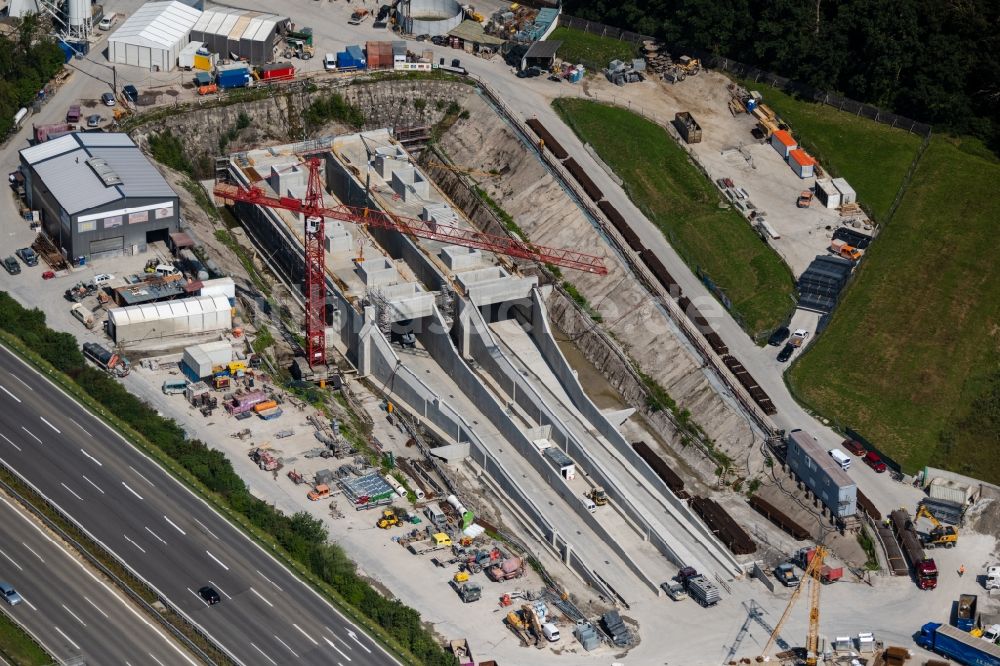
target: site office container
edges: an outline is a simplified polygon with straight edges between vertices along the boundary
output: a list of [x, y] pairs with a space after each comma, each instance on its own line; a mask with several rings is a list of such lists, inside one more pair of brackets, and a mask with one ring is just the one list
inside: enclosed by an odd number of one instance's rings
[[814, 176], [814, 168], [817, 162], [802, 149], [796, 149], [790, 151], [788, 155], [788, 162], [791, 167], [800, 178], [809, 178]]
[[291, 63], [285, 62], [262, 65], [258, 69], [261, 80], [286, 80], [293, 79], [295, 75], [295, 68]]
[[797, 143], [789, 132], [785, 130], [776, 130], [771, 137], [771, 144], [783, 159], [787, 160], [791, 151], [797, 148]]
[[360, 69], [367, 67], [367, 62], [364, 53], [360, 47], [356, 45], [348, 45], [346, 51], [354, 62], [354, 66]]
[[786, 462], [792, 470], [835, 516], [842, 518], [855, 515], [857, 508], [857, 487], [855, 483], [808, 432], [794, 429], [787, 437], [787, 445]]

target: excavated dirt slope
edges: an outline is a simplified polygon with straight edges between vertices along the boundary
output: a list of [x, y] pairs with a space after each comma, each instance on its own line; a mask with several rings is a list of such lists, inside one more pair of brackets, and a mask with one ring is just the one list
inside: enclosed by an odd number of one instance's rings
[[455, 163], [469, 169], [498, 170], [505, 175], [500, 179], [483, 180], [480, 185], [511, 215], [532, 241], [552, 246], [563, 246], [603, 257], [609, 269], [608, 276], [597, 276], [575, 271], [564, 271], [564, 279], [570, 280], [603, 317], [602, 326], [616, 338], [644, 372], [656, 379], [682, 407], [693, 414], [695, 420], [720, 447], [738, 460], [744, 457], [753, 437], [744, 418], [721, 398], [710, 384], [695, 356], [685, 348], [665, 314], [660, 311], [573, 199], [508, 125], [481, 99], [471, 98], [465, 101], [471, 117], [460, 121], [442, 138], [441, 147]]

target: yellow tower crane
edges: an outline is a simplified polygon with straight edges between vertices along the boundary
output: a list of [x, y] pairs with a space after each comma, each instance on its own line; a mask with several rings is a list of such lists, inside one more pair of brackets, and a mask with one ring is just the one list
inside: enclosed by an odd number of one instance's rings
[[781, 617], [775, 626], [758, 660], [763, 661], [767, 659], [768, 653], [778, 636], [783, 625], [795, 604], [803, 587], [808, 583], [810, 587], [809, 625], [806, 643], [806, 666], [816, 666], [818, 658], [819, 608], [822, 565], [827, 552], [823, 546], [817, 546], [815, 553], [808, 565], [802, 580], [793, 592]]

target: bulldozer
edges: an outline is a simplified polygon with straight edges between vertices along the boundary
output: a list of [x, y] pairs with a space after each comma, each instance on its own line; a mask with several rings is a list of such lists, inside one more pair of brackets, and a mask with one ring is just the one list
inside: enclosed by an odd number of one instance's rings
[[603, 488], [599, 486], [597, 486], [587, 493], [585, 496], [592, 501], [593, 501], [596, 506], [603, 506], [608, 504], [608, 498]]
[[394, 510], [390, 509], [384, 509], [381, 517], [377, 522], [377, 527], [381, 529], [388, 529], [399, 524], [399, 519]]
[[948, 526], [944, 525], [927, 509], [926, 505], [922, 504], [918, 507], [914, 521], [916, 521], [923, 517], [929, 520], [932, 526], [931, 530], [927, 533], [921, 535], [921, 540], [924, 546], [930, 548], [938, 547], [951, 548], [958, 544], [958, 530], [953, 526]]
[[701, 69], [701, 64], [699, 59], [684, 55], [680, 57], [676, 66], [680, 70], [686, 75], [691, 76], [698, 74]]

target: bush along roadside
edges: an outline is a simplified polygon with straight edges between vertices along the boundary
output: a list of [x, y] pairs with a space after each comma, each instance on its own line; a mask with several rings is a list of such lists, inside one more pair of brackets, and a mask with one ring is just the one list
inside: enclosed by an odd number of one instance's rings
[[108, 375], [86, 364], [74, 336], [47, 328], [43, 312], [24, 308], [5, 292], [0, 292], [0, 330], [5, 331], [23, 356], [49, 372], [50, 377], [99, 414], [140, 447], [152, 454], [161, 464], [216, 505], [231, 520], [238, 523], [339, 606], [347, 614], [367, 628], [404, 662], [429, 666], [458, 666], [454, 656], [446, 652], [431, 632], [422, 625], [419, 613], [398, 601], [384, 597], [356, 573], [356, 567], [339, 546], [331, 542], [324, 524], [304, 511], [289, 516], [253, 496], [223, 453], [208, 448], [203, 442], [186, 437], [182, 428], [174, 421], [159, 416], [153, 408], [129, 392]]

